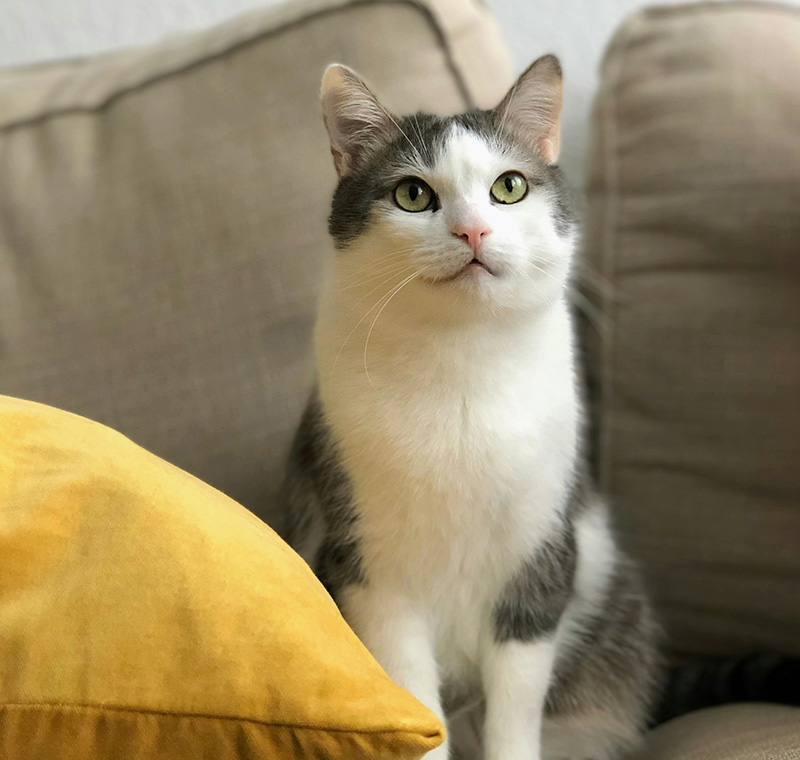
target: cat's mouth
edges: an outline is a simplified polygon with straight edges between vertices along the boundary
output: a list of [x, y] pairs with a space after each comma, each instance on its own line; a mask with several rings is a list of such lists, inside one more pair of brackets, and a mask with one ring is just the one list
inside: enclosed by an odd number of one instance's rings
[[485, 274], [494, 276], [495, 272], [486, 265], [487, 264], [476, 257], [474, 257], [455, 273], [449, 276], [431, 279], [431, 283], [440, 284], [447, 283], [467, 277], [479, 277]]

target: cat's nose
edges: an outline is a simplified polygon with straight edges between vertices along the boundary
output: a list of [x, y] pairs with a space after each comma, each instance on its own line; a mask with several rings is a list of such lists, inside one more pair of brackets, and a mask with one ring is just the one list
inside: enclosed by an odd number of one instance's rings
[[453, 235], [465, 241], [474, 252], [478, 251], [487, 235], [492, 231], [488, 225], [482, 222], [469, 224], [456, 224], [452, 226], [450, 230]]

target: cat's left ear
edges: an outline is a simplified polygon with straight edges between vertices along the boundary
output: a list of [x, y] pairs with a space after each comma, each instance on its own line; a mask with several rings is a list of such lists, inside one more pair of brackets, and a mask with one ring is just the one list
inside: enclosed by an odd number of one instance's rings
[[324, 120], [330, 139], [331, 151], [336, 169], [340, 177], [345, 176], [363, 163], [375, 149], [400, 135], [396, 121], [381, 104], [360, 77], [349, 68], [338, 64], [333, 64], [327, 68], [323, 77], [320, 94]]
[[518, 138], [528, 143], [549, 165], [556, 162], [559, 151], [559, 138], [560, 116], [562, 101], [562, 75], [560, 63], [554, 55], [547, 55], [538, 59], [522, 74], [495, 111], [499, 123]]

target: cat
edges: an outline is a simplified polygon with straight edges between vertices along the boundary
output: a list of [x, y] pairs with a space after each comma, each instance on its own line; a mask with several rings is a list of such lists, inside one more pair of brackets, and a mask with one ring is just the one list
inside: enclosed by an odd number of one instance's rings
[[[284, 535], [318, 574], [353, 629], [390, 676], [444, 720], [446, 704], [476, 693], [484, 697], [483, 745], [486, 760], [611, 760], [635, 745], [646, 727], [659, 674], [658, 629], [634, 564], [616, 546], [605, 501], [594, 491], [581, 442], [584, 420], [567, 286], [577, 233], [565, 181], [557, 165], [562, 87], [560, 63], [546, 55], [529, 66], [497, 108], [445, 118], [424, 114], [401, 118], [391, 115], [353, 70], [333, 64], [322, 77], [321, 102], [338, 180], [328, 226], [338, 253], [322, 293], [315, 333], [317, 385], [297, 432], [283, 489]], [[425, 757], [442, 760], [452, 756], [448, 740]]]

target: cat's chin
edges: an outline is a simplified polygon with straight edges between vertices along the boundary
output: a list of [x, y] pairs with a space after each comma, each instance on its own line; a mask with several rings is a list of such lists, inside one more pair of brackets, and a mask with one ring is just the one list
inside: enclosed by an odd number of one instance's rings
[[430, 283], [436, 285], [443, 285], [459, 281], [469, 282], [472, 281], [482, 281], [487, 279], [496, 277], [498, 274], [483, 262], [476, 258], [474, 258], [452, 274], [432, 277], [423, 278]]

